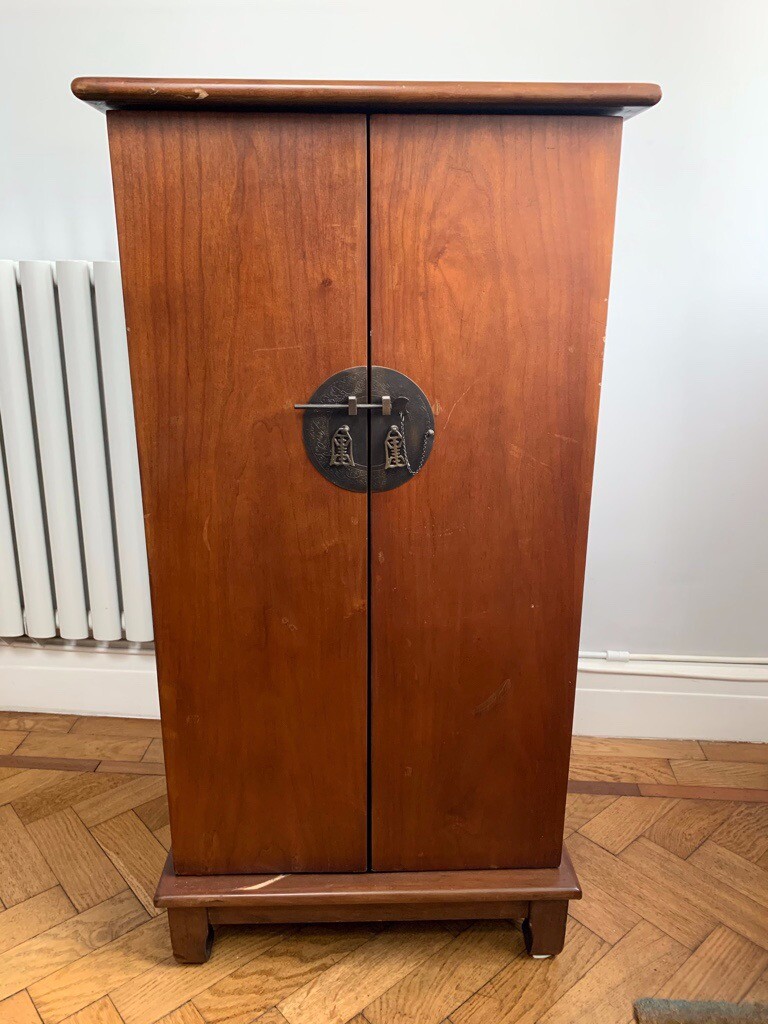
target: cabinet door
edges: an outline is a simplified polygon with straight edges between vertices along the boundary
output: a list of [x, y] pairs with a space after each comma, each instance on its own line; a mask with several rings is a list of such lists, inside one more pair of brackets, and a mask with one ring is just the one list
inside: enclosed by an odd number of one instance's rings
[[332, 373], [367, 360], [366, 118], [362, 115], [117, 112], [108, 116], [149, 554], [174, 858], [177, 873], [364, 870], [367, 851], [367, 497], [331, 486], [310, 464], [303, 448], [300, 415], [292, 409]]
[[583, 576], [608, 288], [621, 121], [614, 118], [534, 116], [378, 116], [370, 119], [371, 361], [406, 373], [424, 389], [435, 411], [435, 447], [423, 470], [407, 485], [371, 497], [372, 649], [372, 868], [379, 870], [450, 869], [556, 865], [560, 861], [580, 621]]

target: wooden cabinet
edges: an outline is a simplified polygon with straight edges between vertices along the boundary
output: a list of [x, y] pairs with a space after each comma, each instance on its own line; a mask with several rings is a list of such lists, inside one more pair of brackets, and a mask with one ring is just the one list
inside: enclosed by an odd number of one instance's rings
[[501, 917], [523, 918], [531, 952], [550, 955], [562, 947], [567, 901], [580, 893], [562, 841], [582, 591], [622, 120], [659, 99], [656, 86], [224, 82], [79, 79], [75, 94], [107, 109], [150, 563], [173, 849], [157, 900], [168, 907], [176, 956], [194, 962], [208, 954], [211, 925], [219, 922]]

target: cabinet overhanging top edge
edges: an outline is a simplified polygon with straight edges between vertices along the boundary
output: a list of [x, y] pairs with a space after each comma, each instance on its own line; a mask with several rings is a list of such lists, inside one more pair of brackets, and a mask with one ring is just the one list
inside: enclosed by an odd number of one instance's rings
[[74, 96], [103, 110], [293, 110], [383, 112], [439, 112], [552, 113], [630, 117], [657, 103], [661, 97], [659, 85], [643, 83], [559, 83], [324, 81], [117, 78], [113, 77], [78, 77], [71, 83]]

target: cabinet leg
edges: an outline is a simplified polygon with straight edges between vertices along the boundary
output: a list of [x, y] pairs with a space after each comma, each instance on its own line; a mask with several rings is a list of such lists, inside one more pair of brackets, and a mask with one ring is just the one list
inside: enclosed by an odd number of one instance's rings
[[529, 905], [528, 917], [523, 921], [523, 932], [528, 953], [535, 957], [545, 957], [555, 955], [561, 951], [564, 945], [568, 907], [568, 900], [560, 901], [532, 901]]
[[207, 908], [179, 908], [168, 910], [168, 922], [174, 956], [179, 963], [197, 964], [206, 962], [210, 955], [213, 939], [213, 928], [209, 921]]

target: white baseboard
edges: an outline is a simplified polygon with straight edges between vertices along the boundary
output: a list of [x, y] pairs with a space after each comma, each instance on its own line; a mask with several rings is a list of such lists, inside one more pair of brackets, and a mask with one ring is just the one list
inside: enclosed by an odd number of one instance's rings
[[698, 662], [633, 661], [619, 664], [596, 659], [580, 659], [573, 732], [580, 735], [624, 737], [673, 738], [761, 742], [768, 742], [768, 666], [743, 664], [709, 664]]
[[[687, 738], [740, 741], [768, 741], [768, 665], [641, 662], [616, 663], [597, 659], [580, 660], [574, 728], [578, 735], [626, 737]], [[154, 656], [135, 653], [69, 651], [9, 646], [0, 648], [0, 709], [39, 712], [155, 718], [159, 715]]]
[[0, 647], [0, 709], [36, 712], [147, 718], [159, 718], [159, 707], [154, 656], [150, 653], [71, 651], [20, 646]]

